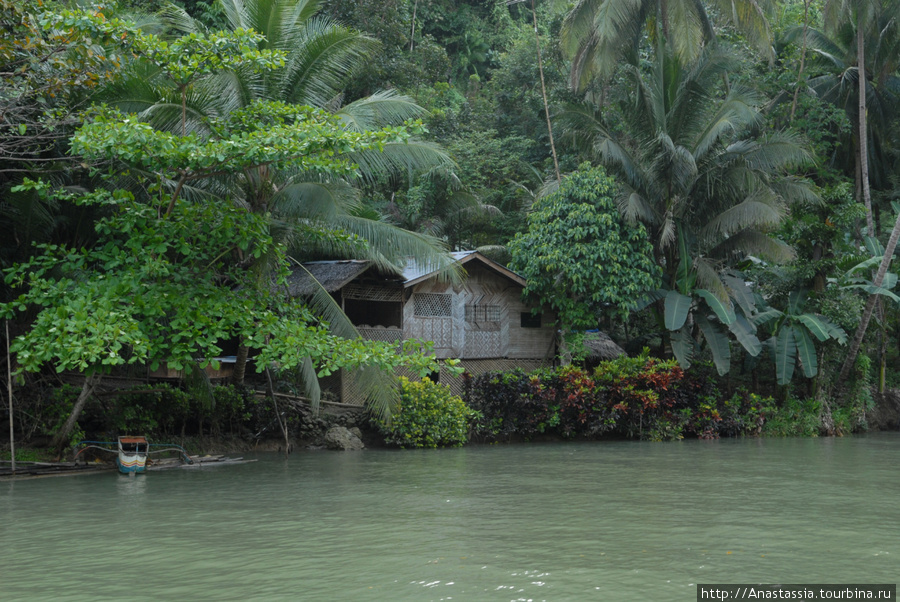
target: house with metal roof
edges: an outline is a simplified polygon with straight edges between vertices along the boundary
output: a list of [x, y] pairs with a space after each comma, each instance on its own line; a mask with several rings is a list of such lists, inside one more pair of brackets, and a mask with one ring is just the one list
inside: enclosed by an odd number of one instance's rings
[[[436, 356], [441, 359], [458, 358], [466, 371], [474, 376], [490, 370], [508, 370], [518, 367], [531, 371], [555, 358], [555, 315], [521, 300], [526, 282], [521, 276], [475, 251], [451, 254], [464, 273], [461, 282], [448, 278], [436, 266], [422, 265], [411, 258], [400, 274], [380, 272], [371, 262], [350, 260], [308, 262], [293, 272], [288, 281], [288, 290], [292, 296], [310, 296], [319, 286], [331, 293], [364, 338], [388, 342], [415, 339], [433, 341]], [[342, 378], [340, 383], [323, 383], [323, 388], [340, 389], [342, 400], [352, 403], [362, 402], [352, 389], [352, 379]], [[436, 376], [458, 394], [462, 393], [463, 381], [443, 372]]]

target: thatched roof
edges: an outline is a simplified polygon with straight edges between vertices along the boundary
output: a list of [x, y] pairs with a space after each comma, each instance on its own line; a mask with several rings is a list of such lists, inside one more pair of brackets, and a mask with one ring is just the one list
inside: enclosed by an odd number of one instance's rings
[[589, 351], [586, 359], [596, 361], [610, 360], [622, 355], [627, 355], [624, 349], [615, 343], [609, 336], [602, 332], [593, 333], [590, 337], [585, 339], [584, 345]]
[[313, 294], [320, 286], [329, 292], [337, 291], [371, 267], [371, 262], [359, 260], [308, 262], [303, 264], [304, 269], [295, 268], [287, 279], [288, 291], [291, 296], [308, 296]]

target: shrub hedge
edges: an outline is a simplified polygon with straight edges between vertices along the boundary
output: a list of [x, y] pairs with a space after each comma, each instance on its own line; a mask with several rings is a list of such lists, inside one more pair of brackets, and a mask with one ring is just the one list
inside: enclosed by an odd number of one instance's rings
[[469, 423], [477, 415], [459, 397], [452, 394], [446, 385], [435, 383], [428, 379], [414, 382], [400, 376], [401, 399], [393, 414], [390, 422], [380, 419], [374, 421], [387, 443], [406, 448], [433, 448], [441, 446], [461, 446], [468, 440]]
[[[703, 369], [685, 373], [675, 361], [652, 358], [645, 354], [632, 358], [624, 357], [602, 363], [591, 371], [572, 366], [542, 369], [528, 374], [520, 370], [467, 377], [465, 398], [469, 406], [480, 414], [474, 429], [475, 435], [487, 441], [518, 436], [530, 438], [543, 433], [570, 438], [597, 438], [604, 435], [653, 440], [674, 440], [689, 436], [704, 438], [750, 434], [761, 434], [768, 418], [780, 420], [783, 414], [772, 399], [740, 392], [730, 398], [724, 397]], [[784, 429], [767, 429], [765, 433], [784, 433]], [[811, 420], [808, 411], [802, 420]]]

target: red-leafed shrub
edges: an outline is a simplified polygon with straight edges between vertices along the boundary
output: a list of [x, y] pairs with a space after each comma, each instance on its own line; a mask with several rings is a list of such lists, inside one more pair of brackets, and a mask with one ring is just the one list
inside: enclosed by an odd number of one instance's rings
[[645, 354], [634, 358], [623, 357], [602, 363], [592, 372], [573, 366], [541, 369], [528, 374], [520, 370], [502, 373], [489, 373], [476, 377], [467, 377], [466, 398], [468, 405], [482, 414], [474, 432], [484, 438], [506, 438], [514, 435], [527, 438], [543, 433], [567, 437], [596, 438], [607, 434], [631, 438], [658, 440], [679, 439], [686, 435], [707, 438], [756, 432], [758, 427], [753, 408], [735, 399], [722, 399], [712, 380], [700, 369], [686, 373], [672, 360], [661, 360]]

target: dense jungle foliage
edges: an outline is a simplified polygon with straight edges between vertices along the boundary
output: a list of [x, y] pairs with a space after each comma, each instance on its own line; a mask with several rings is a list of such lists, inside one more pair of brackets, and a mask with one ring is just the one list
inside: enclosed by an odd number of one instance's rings
[[[0, 269], [8, 390], [53, 391], [55, 372], [81, 373], [85, 382], [71, 403], [40, 420], [26, 413], [50, 403], [23, 393], [21, 409], [0, 409], [0, 421], [39, 426], [60, 449], [89, 424], [103, 378], [167, 366], [200, 381], [208, 359], [237, 348], [236, 386], [244, 386], [246, 358], [255, 356], [256, 383], [272, 395], [281, 384], [319, 404], [319, 379], [342, 369], [357, 370], [375, 415], [385, 422], [410, 389], [392, 376], [398, 368], [423, 375], [439, 370], [427, 344], [410, 343], [399, 355], [391, 345], [362, 340], [326, 294], [304, 302], [279, 293], [289, 267], [305, 260], [359, 258], [396, 270], [408, 256], [449, 267], [448, 251], [474, 249], [529, 276], [528, 296], [558, 311], [562, 369], [479, 377], [470, 402], [481, 415], [474, 430], [482, 437], [551, 432], [567, 437], [607, 433], [652, 439], [795, 430], [756, 425], [754, 415], [787, 425], [792, 407], [816, 414], [817, 430], [832, 433], [858, 429], [875, 392], [900, 385], [900, 304], [892, 262], [899, 236], [900, 3], [890, 0], [655, 1], [243, 0], [128, 1], [98, 4], [0, 0]], [[107, 421], [95, 428], [177, 430], [176, 422], [223, 429], [242, 420], [217, 413], [214, 393], [190, 402], [172, 401], [171, 424], [153, 411], [155, 426], [145, 425], [126, 395], [106, 397]], [[637, 357], [598, 371], [584, 366], [583, 332], [598, 327]], [[664, 393], [641, 397], [651, 376]]]

